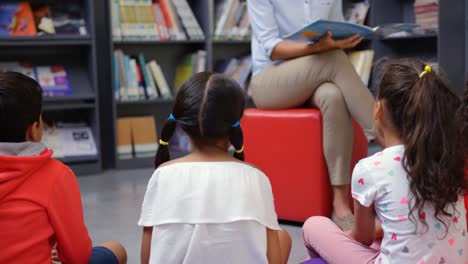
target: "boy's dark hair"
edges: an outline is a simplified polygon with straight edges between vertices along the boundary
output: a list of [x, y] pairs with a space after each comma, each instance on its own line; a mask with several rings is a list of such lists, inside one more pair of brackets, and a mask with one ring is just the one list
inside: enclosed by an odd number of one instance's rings
[[[458, 110], [461, 104], [460, 98], [448, 87], [447, 82], [434, 71], [426, 73], [421, 79], [420, 75], [426, 66], [423, 62], [413, 59], [399, 59], [397, 60], [390, 60], [383, 64], [382, 72], [377, 99], [383, 101], [385, 108], [389, 112], [392, 123], [402, 139], [405, 146], [403, 165], [409, 177], [410, 187], [414, 202], [410, 209], [410, 219], [414, 220], [421, 215], [425, 203], [433, 204], [435, 211], [435, 217], [440, 220], [440, 215], [451, 216], [447, 209], [454, 204], [463, 193], [467, 183], [464, 177], [464, 169], [465, 161], [464, 150], [465, 140], [462, 134], [462, 120]], [[416, 211], [418, 216], [413, 216]], [[422, 222], [427, 228], [427, 223]]]
[[[216, 140], [225, 138], [229, 138], [235, 149], [241, 149], [243, 145], [243, 134], [240, 126], [232, 127], [242, 117], [245, 105], [245, 98], [241, 88], [237, 82], [226, 75], [208, 72], [203, 72], [195, 75], [190, 78], [181, 86], [176, 98], [172, 113], [177, 121], [167, 119], [162, 130], [161, 140], [168, 142], [173, 134], [177, 123], [190, 137], [194, 144], [202, 145], [213, 145]], [[170, 159], [169, 149], [167, 145], [160, 145], [155, 158], [155, 168]], [[243, 152], [233, 154], [238, 159], [243, 160], [244, 156]]]
[[29, 127], [35, 122], [39, 121], [42, 110], [42, 89], [36, 81], [27, 76], [20, 73], [12, 72], [0, 72], [0, 123], [2, 127], [0, 130], [0, 142], [24, 142], [26, 139], [26, 133]]

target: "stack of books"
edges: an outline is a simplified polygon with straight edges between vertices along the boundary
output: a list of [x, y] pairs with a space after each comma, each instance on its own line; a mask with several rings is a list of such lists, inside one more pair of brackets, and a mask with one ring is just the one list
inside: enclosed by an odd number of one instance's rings
[[166, 79], [160, 66], [155, 59], [147, 62], [142, 52], [136, 56], [125, 54], [122, 50], [118, 49], [114, 51], [113, 60], [114, 92], [115, 99], [118, 101], [132, 101], [159, 98], [170, 98], [173, 96]]
[[230, 76], [237, 81], [242, 88], [248, 87], [248, 79], [251, 74], [252, 70], [252, 60], [250, 55], [239, 58], [232, 58], [225, 60], [219, 62], [215, 68], [216, 72], [223, 73]]
[[197, 73], [202, 72], [206, 70], [206, 51], [202, 50], [198, 50], [198, 51], [187, 55], [183, 57], [180, 63], [176, 68], [176, 73], [174, 83], [174, 94], [176, 94], [180, 88], [181, 85], [189, 78], [193, 75]]
[[37, 81], [42, 88], [44, 96], [67, 96], [73, 94], [73, 90], [68, 78], [65, 68], [61, 65], [46, 66], [44, 65], [33, 65], [29, 63], [13, 62], [0, 62], [0, 72], [18, 72], [23, 74]]
[[83, 6], [77, 1], [55, 1], [51, 3], [32, 3], [25, 1], [16, 2], [2, 1], [0, 4], [0, 36], [33, 36], [51, 34], [60, 34], [87, 35], [86, 25], [83, 13]]
[[131, 0], [109, 0], [111, 5], [112, 27], [112, 34], [114, 39], [118, 40], [122, 39], [127, 40], [137, 39], [156, 40], [200, 40], [204, 39], [204, 34], [187, 1], [185, 0], [141, 0], [137, 1]]
[[140, 116], [134, 117], [117, 118], [117, 153], [119, 159], [144, 158], [145, 157], [154, 157], [158, 147], [157, 141], [158, 139], [156, 131], [156, 123], [153, 116]]
[[216, 7], [215, 19], [216, 23], [214, 38], [216, 40], [235, 39], [240, 40], [249, 39], [251, 34], [250, 22], [248, 13], [247, 8], [247, 2], [238, 0], [222, 0]]
[[439, 7], [438, 0], [416, 0], [414, 5], [415, 11], [416, 23], [420, 25], [422, 29], [432, 31], [438, 31], [438, 13]]

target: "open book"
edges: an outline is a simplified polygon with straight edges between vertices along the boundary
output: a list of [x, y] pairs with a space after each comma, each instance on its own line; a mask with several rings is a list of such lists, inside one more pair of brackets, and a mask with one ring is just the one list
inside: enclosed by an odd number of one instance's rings
[[329, 31], [332, 31], [334, 39], [341, 39], [353, 36], [354, 34], [358, 34], [362, 37], [367, 38], [374, 36], [384, 37], [394, 33], [408, 31], [410, 31], [420, 26], [419, 25], [410, 23], [399, 23], [387, 24], [372, 28], [367, 26], [344, 22], [339, 22], [324, 20], [318, 20], [294, 32], [283, 37], [283, 39], [295, 41], [307, 42], [312, 41], [312, 42], [317, 41], [320, 37], [324, 35]]

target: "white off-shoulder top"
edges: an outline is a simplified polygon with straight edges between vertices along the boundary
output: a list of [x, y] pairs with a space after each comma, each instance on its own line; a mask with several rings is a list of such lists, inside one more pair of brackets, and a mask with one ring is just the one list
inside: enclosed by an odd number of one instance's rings
[[142, 207], [141, 215], [138, 225], [148, 227], [153, 227], [151, 246], [150, 263], [267, 263], [266, 251], [267, 247], [266, 228], [280, 230], [274, 208], [271, 186], [267, 177], [259, 170], [246, 164], [238, 162], [187, 162], [169, 165], [156, 170], [149, 181]]

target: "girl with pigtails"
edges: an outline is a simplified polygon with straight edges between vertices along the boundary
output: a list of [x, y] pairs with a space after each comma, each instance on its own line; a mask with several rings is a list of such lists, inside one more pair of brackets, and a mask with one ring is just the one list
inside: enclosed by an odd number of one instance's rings
[[[279, 227], [274, 207], [271, 187], [267, 177], [258, 169], [244, 162], [243, 136], [240, 122], [245, 105], [244, 95], [237, 82], [225, 75], [205, 72], [194, 75], [182, 85], [177, 95], [172, 113], [164, 124], [155, 163], [156, 170], [149, 181], [142, 207], [141, 216], [138, 224], [143, 227], [141, 258], [142, 263], [287, 263], [291, 245], [289, 235]], [[192, 153], [180, 159], [170, 160], [169, 143], [177, 125], [181, 127], [190, 137]], [[234, 158], [227, 153], [231, 144], [235, 149]]]

